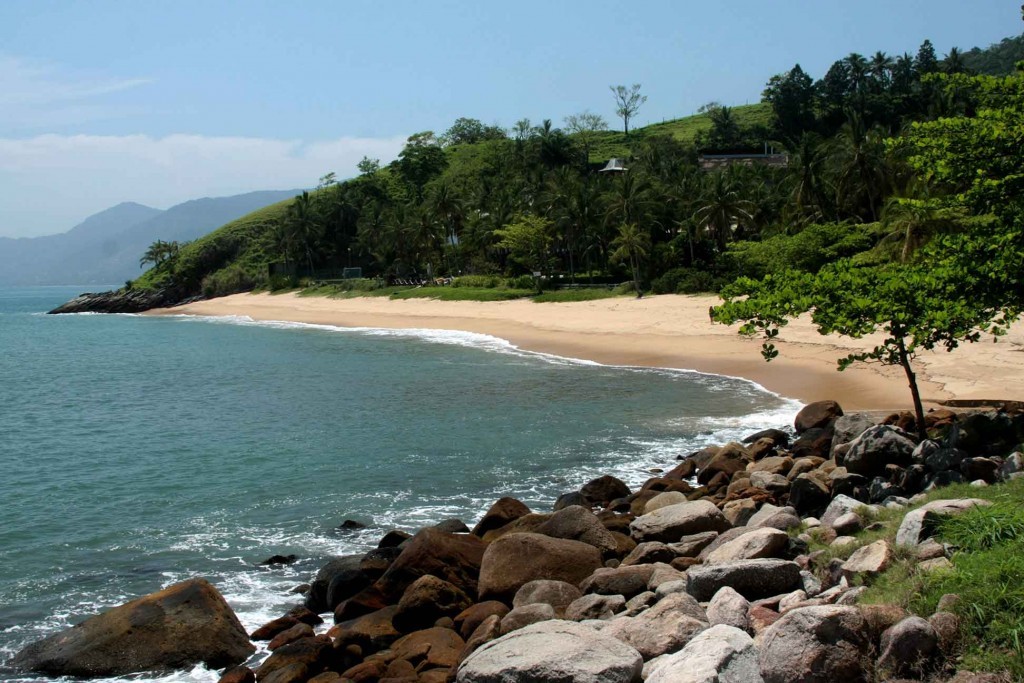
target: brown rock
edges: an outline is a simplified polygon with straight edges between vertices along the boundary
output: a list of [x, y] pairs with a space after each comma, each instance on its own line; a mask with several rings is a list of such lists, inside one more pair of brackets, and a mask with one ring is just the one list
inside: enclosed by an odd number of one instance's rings
[[343, 679], [349, 679], [356, 683], [375, 683], [385, 676], [389, 664], [385, 661], [377, 659], [375, 660], [367, 660], [344, 671], [341, 675]]
[[454, 624], [456, 629], [464, 639], [469, 640], [480, 625], [491, 616], [497, 616], [499, 621], [509, 612], [509, 607], [500, 601], [492, 600], [476, 604], [468, 608], [454, 618]]
[[865, 578], [873, 578], [890, 566], [893, 560], [892, 550], [887, 541], [883, 539], [855, 550], [842, 566], [842, 573], [849, 581], [858, 576]]
[[470, 636], [466, 639], [466, 643], [463, 649], [460, 653], [455, 664], [450, 668], [450, 674], [453, 678], [459, 665], [475, 651], [480, 647], [486, 643], [496, 639], [500, 636], [501, 617], [495, 614], [489, 616], [479, 623]]
[[454, 617], [474, 603], [464, 592], [455, 585], [431, 575], [424, 575], [415, 580], [405, 591], [398, 604], [398, 608], [393, 617], [392, 623], [399, 632], [406, 633], [427, 628], [443, 617]]
[[442, 579], [454, 585], [469, 596], [475, 596], [477, 592], [477, 581], [486, 545], [476, 535], [452, 534], [428, 528], [420, 531], [407, 544], [400, 555], [375, 585], [385, 597], [394, 603], [418, 577], [428, 574]]
[[757, 509], [757, 502], [750, 498], [744, 498], [728, 502], [722, 508], [722, 513], [730, 523], [734, 527], [744, 526], [755, 513]]
[[[535, 532], [538, 527], [551, 518], [551, 514], [539, 513], [532, 513], [523, 516], [509, 523], [498, 529], [491, 530], [484, 534], [483, 539], [485, 543], [490, 543], [500, 538], [514, 533]], [[559, 508], [563, 509], [569, 505]]]
[[256, 680], [254, 672], [246, 666], [235, 666], [224, 671], [218, 681], [218, 683], [255, 683]]
[[333, 645], [331, 639], [324, 635], [301, 639], [282, 646], [272, 653], [255, 672], [258, 682], [271, 681], [278, 683], [286, 683], [305, 680], [323, 671], [333, 655]]
[[580, 491], [586, 501], [592, 505], [603, 507], [615, 499], [629, 496], [631, 492], [628, 486], [620, 480], [610, 475], [604, 475], [585, 484]]
[[407, 660], [418, 668], [448, 668], [454, 665], [458, 660], [459, 655], [465, 646], [465, 642], [453, 630], [435, 627], [429, 629], [418, 631], [405, 636], [394, 643], [391, 648], [391, 652], [394, 658]]
[[958, 652], [960, 644], [960, 620], [954, 613], [938, 611], [931, 616], [928, 620], [936, 635], [939, 649], [945, 657], [951, 658]]
[[777, 611], [761, 605], [753, 605], [748, 609], [747, 616], [750, 629], [755, 635], [759, 635], [782, 617]]
[[618, 548], [618, 544], [613, 536], [590, 510], [581, 506], [569, 506], [552, 514], [548, 520], [536, 527], [534, 532], [555, 538], [580, 541], [593, 546], [599, 550], [605, 558], [613, 556]]
[[182, 582], [94, 616], [71, 628], [29, 645], [16, 655], [11, 664], [19, 669], [57, 676], [116, 676], [139, 672], [185, 668], [201, 662], [212, 668], [232, 666], [244, 662], [255, 649], [237, 618], [218, 591], [206, 580], [198, 578]]
[[605, 595], [621, 595], [628, 599], [647, 590], [650, 581], [655, 571], [655, 565], [647, 564], [643, 565], [624, 566], [616, 568], [601, 568], [596, 570], [579, 583], [580, 590], [584, 593], [595, 593]]
[[794, 422], [794, 427], [798, 434], [802, 433], [810, 429], [825, 427], [838, 417], [844, 415], [841, 407], [836, 401], [826, 400], [809, 404], [799, 411]]
[[523, 516], [532, 512], [525, 504], [518, 500], [510, 497], [504, 497], [496, 501], [480, 521], [476, 524], [471, 533], [476, 536], [483, 537], [487, 532], [501, 527]]
[[792, 469], [794, 462], [793, 458], [786, 456], [771, 456], [750, 464], [746, 468], [747, 473], [762, 472], [770, 474], [786, 475]]
[[864, 621], [857, 608], [823, 605], [792, 610], [784, 615], [763, 633], [759, 656], [761, 673], [765, 683], [789, 683], [796, 680], [805, 683], [834, 683], [838, 681], [860, 681], [866, 678], [866, 656], [869, 644], [866, 638]]
[[483, 555], [479, 578], [481, 600], [498, 599], [510, 603], [517, 590], [528, 582], [539, 579], [551, 579], [577, 584], [602, 565], [601, 554], [595, 547], [578, 541], [558, 539], [532, 533], [516, 533], [500, 538], [489, 545]]
[[392, 620], [398, 608], [396, 604], [362, 616], [339, 625], [340, 631], [335, 637], [336, 641], [335, 646], [341, 648], [350, 644], [356, 644], [367, 653], [374, 652], [388, 647], [401, 635], [393, 626]]
[[285, 631], [300, 623], [295, 617], [285, 616], [273, 620], [265, 624], [252, 632], [250, 638], [255, 641], [272, 640], [276, 635]]
[[885, 631], [908, 616], [908, 612], [900, 606], [888, 604], [857, 605], [864, 619], [872, 641], [877, 641]]
[[268, 645], [268, 650], [273, 651], [283, 646], [300, 639], [314, 636], [313, 628], [309, 624], [299, 623], [278, 634], [272, 639]]

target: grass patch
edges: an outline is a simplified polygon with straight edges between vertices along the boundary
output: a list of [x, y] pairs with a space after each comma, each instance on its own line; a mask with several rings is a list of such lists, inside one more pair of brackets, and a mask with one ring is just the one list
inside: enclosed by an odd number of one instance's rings
[[952, 570], [923, 573], [918, 571], [916, 558], [904, 556], [877, 579], [862, 598], [862, 602], [897, 604], [925, 618], [934, 612], [941, 596], [948, 593], [959, 595], [961, 599], [955, 608], [962, 625], [963, 645], [960, 667], [972, 670], [994, 672], [1007, 671], [1017, 680], [1024, 680], [1024, 480], [1016, 480], [1008, 483], [984, 488], [956, 485], [931, 492], [925, 501], [970, 497], [990, 500], [994, 505], [974, 508], [941, 520], [936, 535], [937, 540], [953, 545]]
[[579, 289], [559, 290], [544, 292], [532, 298], [534, 302], [539, 303], [582, 302], [619, 297], [624, 295], [613, 290], [600, 288], [602, 289]]
[[391, 299], [406, 299], [425, 298], [446, 301], [504, 301], [525, 298], [534, 294], [533, 290], [466, 287], [425, 287], [407, 288], [391, 293]]

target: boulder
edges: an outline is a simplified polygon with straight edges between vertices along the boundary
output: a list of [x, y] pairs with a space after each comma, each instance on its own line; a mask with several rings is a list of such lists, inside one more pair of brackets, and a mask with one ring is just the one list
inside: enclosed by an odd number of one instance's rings
[[392, 529], [381, 538], [378, 544], [378, 549], [389, 548], [396, 548], [400, 546], [413, 536], [412, 534], [398, 529]]
[[510, 603], [519, 589], [525, 584], [538, 579], [549, 579], [578, 584], [602, 565], [601, 554], [594, 546], [578, 541], [559, 539], [533, 533], [515, 533], [503, 537], [490, 544], [483, 555], [479, 578], [479, 594], [481, 600], [496, 599]]
[[439, 618], [456, 616], [473, 604], [473, 600], [455, 585], [431, 575], [424, 575], [415, 580], [405, 591], [398, 604], [398, 608], [392, 619], [394, 627], [401, 633], [407, 633], [432, 627]]
[[355, 588], [341, 600], [345, 599], [365, 588], [370, 582], [360, 570], [361, 555], [350, 555], [335, 558], [320, 568], [311, 584], [305, 600], [305, 606], [313, 612], [318, 613], [333, 611], [340, 600], [332, 604], [328, 599], [328, 589], [334, 581], [337, 593], [343, 592], [342, 586], [350, 580]]
[[300, 623], [297, 618], [290, 616], [284, 616], [270, 621], [253, 631], [249, 638], [254, 641], [267, 641], [271, 640], [279, 634], [291, 628]]
[[403, 659], [414, 663], [418, 670], [439, 667], [448, 668], [454, 666], [458, 661], [459, 656], [465, 646], [465, 642], [455, 632], [450, 629], [438, 627], [417, 631], [402, 637], [391, 646], [390, 651], [394, 659]]
[[468, 641], [477, 628], [487, 619], [492, 616], [496, 616], [499, 620], [510, 611], [508, 606], [501, 602], [492, 600], [479, 603], [468, 608], [454, 618], [454, 626], [461, 636]]
[[759, 659], [761, 675], [766, 683], [835, 683], [839, 681], [860, 681], [866, 679], [865, 661], [869, 643], [865, 635], [866, 627], [863, 618], [857, 608], [825, 605], [795, 609], [787, 613], [766, 629], [762, 636]]
[[182, 582], [96, 615], [73, 627], [28, 645], [15, 656], [11, 663], [16, 668], [52, 676], [105, 677], [126, 675], [131, 673], [189, 668], [202, 662], [209, 668], [223, 668], [243, 663], [255, 649], [237, 618], [218, 591], [205, 579], [197, 578]]
[[304, 623], [298, 623], [290, 628], [277, 634], [268, 644], [267, 649], [273, 651], [283, 646], [300, 639], [315, 636], [312, 626]]
[[533, 532], [556, 538], [580, 541], [595, 547], [605, 556], [612, 555], [617, 548], [617, 541], [589, 509], [576, 505], [567, 507], [552, 514], [550, 518], [535, 528]]
[[869, 428], [875, 426], [876, 420], [867, 413], [849, 413], [838, 417], [832, 424], [833, 438], [829, 456], [835, 458], [835, 446], [849, 443]]
[[899, 546], [916, 546], [931, 536], [938, 518], [945, 515], [958, 514], [972, 507], [979, 505], [990, 505], [990, 502], [980, 499], [955, 499], [933, 501], [907, 513], [904, 517], [897, 531], [895, 542]]
[[679, 652], [663, 656], [652, 661], [644, 683], [763, 683], [758, 660], [758, 653], [752, 638], [742, 630], [728, 625], [720, 624], [696, 634]]
[[874, 578], [891, 565], [893, 560], [893, 552], [887, 540], [881, 539], [870, 544], [863, 546], [852, 553], [842, 566], [842, 574], [850, 581], [857, 577], [868, 578]]
[[[500, 627], [501, 618], [496, 615], [491, 615], [482, 621], [472, 632], [470, 636], [466, 638], [466, 643], [458, 658], [456, 665], [451, 670], [452, 675], [465, 659], [474, 652], [481, 646], [486, 643], [494, 640], [501, 636]], [[446, 676], [445, 681], [453, 680], [451, 676]]]
[[828, 504], [831, 492], [821, 478], [810, 473], [802, 473], [794, 478], [791, 485], [789, 503], [800, 513], [808, 513], [819, 510]]
[[563, 494], [558, 497], [552, 507], [553, 511], [557, 511], [573, 505], [586, 506], [590, 504], [588, 502], [580, 492], [576, 491], [574, 492], [568, 492]]
[[827, 400], [814, 402], [803, 407], [796, 416], [794, 422], [794, 427], [798, 435], [810, 429], [826, 427], [843, 414], [841, 406], [835, 401]]
[[471, 597], [477, 596], [477, 580], [486, 546], [476, 535], [453, 534], [430, 528], [420, 531], [406, 544], [401, 553], [374, 585], [387, 600], [395, 603], [410, 585], [421, 576], [429, 574], [449, 582]]
[[730, 443], [719, 448], [717, 452], [698, 473], [697, 482], [706, 486], [717, 474], [723, 474], [727, 477], [732, 477], [736, 472], [744, 471], [748, 463], [752, 461], [752, 457], [743, 445], [736, 443]]
[[825, 511], [820, 518], [821, 525], [830, 527], [834, 524], [835, 520], [846, 514], [855, 512], [859, 509], [865, 507], [864, 503], [847, 495], [841, 494], [836, 496], [829, 504]]
[[396, 604], [365, 615], [339, 625], [340, 631], [336, 637], [336, 645], [358, 644], [364, 651], [374, 652], [388, 647], [402, 635], [394, 627], [392, 620], [398, 608]]
[[487, 532], [501, 527], [523, 516], [532, 513], [528, 506], [516, 499], [509, 497], [502, 497], [494, 503], [483, 517], [474, 527], [471, 533], [482, 538]]
[[666, 491], [658, 494], [646, 502], [644, 509], [644, 514], [652, 512], [658, 509], [672, 505], [688, 502], [686, 495], [678, 491]]
[[631, 535], [637, 542], [658, 541], [669, 543], [677, 542], [685, 536], [708, 531], [723, 532], [731, 526], [719, 509], [712, 503], [705, 499], [668, 506], [637, 518], [630, 524]]
[[616, 595], [586, 594], [574, 601], [566, 608], [565, 619], [572, 621], [597, 620], [609, 619], [615, 614], [623, 610], [626, 604], [625, 596]]
[[605, 475], [589, 482], [580, 489], [581, 494], [589, 505], [604, 507], [613, 500], [629, 496], [631, 492], [628, 486], [620, 480], [610, 475]]
[[748, 465], [746, 471], [750, 473], [759, 472], [765, 472], [771, 474], [786, 475], [792, 468], [794, 464], [793, 458], [786, 456], [770, 456]]
[[639, 678], [642, 667], [642, 658], [636, 650], [616, 639], [583, 625], [561, 621], [548, 621], [531, 625], [483, 645], [459, 665], [456, 679], [458, 683], [532, 683], [538, 681], [562, 681], [566, 683], [635, 683]]
[[751, 517], [746, 526], [749, 528], [772, 528], [784, 531], [799, 526], [801, 522], [794, 508], [790, 507], [779, 507], [769, 504], [764, 504], [760, 510]]
[[713, 625], [725, 624], [743, 630], [747, 630], [749, 626], [748, 614], [750, 607], [749, 601], [729, 586], [723, 586], [712, 597], [706, 611], [709, 623]]
[[397, 547], [391, 547], [377, 548], [369, 551], [361, 558], [358, 569], [372, 581], [379, 579], [383, 574], [399, 556], [403, 548]]
[[668, 544], [668, 547], [679, 557], [696, 557], [719, 536], [718, 532], [712, 531], [685, 536], [675, 543]]
[[800, 567], [794, 562], [775, 559], [757, 559], [732, 562], [709, 566], [696, 566], [687, 571], [688, 592], [699, 601], [709, 601], [722, 586], [730, 586], [746, 598], [752, 600], [789, 592], [801, 587]]
[[333, 654], [333, 645], [330, 637], [323, 635], [301, 639], [278, 648], [265, 660], [255, 672], [256, 679], [262, 683], [300, 683], [309, 679], [323, 671], [329, 663]]
[[634, 617], [621, 617], [611, 620], [601, 633], [616, 638], [636, 649], [646, 661], [662, 655], [678, 651], [698, 633], [708, 627], [704, 613], [694, 599], [685, 593], [677, 593], [666, 597], [647, 610]]
[[856, 512], [850, 512], [842, 515], [833, 521], [832, 528], [840, 535], [851, 535], [856, 533], [862, 529], [864, 525], [861, 517]]
[[255, 675], [252, 670], [245, 666], [236, 666], [225, 670], [219, 678], [217, 683], [256, 683]]
[[770, 528], [760, 528], [745, 533], [737, 538], [722, 545], [707, 555], [705, 559], [705, 564], [718, 564], [742, 560], [777, 557], [786, 549], [790, 538], [785, 532]]
[[582, 593], [595, 593], [607, 595], [622, 595], [628, 599], [647, 590], [651, 579], [655, 571], [655, 565], [640, 565], [622, 566], [614, 568], [599, 568], [582, 580], [579, 586]]
[[564, 581], [542, 580], [535, 580], [525, 584], [517, 591], [513, 600], [513, 607], [517, 608], [532, 604], [546, 604], [551, 606], [558, 617], [562, 616], [569, 605], [583, 595], [578, 587]]
[[909, 616], [886, 630], [882, 635], [880, 644], [881, 654], [878, 660], [878, 668], [885, 672], [895, 676], [922, 677], [924, 673], [933, 668], [935, 663], [933, 659], [938, 649], [938, 636], [929, 621], [917, 616]]
[[743, 526], [747, 524], [749, 520], [757, 511], [757, 503], [753, 500], [749, 498], [744, 498], [727, 502], [722, 508], [723, 514], [733, 527]]
[[648, 564], [656, 562], [670, 562], [678, 556], [670, 547], [663, 543], [655, 541], [651, 541], [635, 545], [633, 549], [621, 562], [621, 566], [627, 566], [641, 564]]
[[505, 635], [535, 623], [556, 619], [556, 613], [551, 605], [544, 603], [532, 603], [513, 608], [501, 621], [500, 634]]
[[886, 464], [906, 466], [911, 464], [916, 443], [908, 434], [895, 427], [887, 425], [878, 425], [868, 429], [851, 442], [842, 463], [850, 473], [871, 477], [883, 474]]

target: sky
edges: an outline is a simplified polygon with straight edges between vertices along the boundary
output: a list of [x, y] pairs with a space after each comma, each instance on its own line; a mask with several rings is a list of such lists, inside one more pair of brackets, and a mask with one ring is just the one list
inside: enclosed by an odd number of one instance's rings
[[852, 52], [914, 53], [927, 37], [942, 57], [952, 47], [986, 46], [1022, 32], [1020, 0], [731, 0], [724, 2], [661, 0], [434, 1], [280, 0], [94, 0], [90, 1], [4, 0], [0, 4], [0, 236], [21, 237], [65, 232], [87, 216], [126, 200], [162, 209], [191, 199], [260, 190], [311, 187], [327, 172], [350, 178], [362, 157], [393, 160], [410, 134], [425, 130], [444, 131], [460, 116], [508, 127], [521, 118], [560, 124], [566, 116], [588, 110], [619, 126], [609, 85], [640, 83], [647, 98], [632, 126], [690, 115], [709, 100], [734, 105], [756, 102], [768, 78], [798, 63], [815, 78], [822, 76], [832, 62]]

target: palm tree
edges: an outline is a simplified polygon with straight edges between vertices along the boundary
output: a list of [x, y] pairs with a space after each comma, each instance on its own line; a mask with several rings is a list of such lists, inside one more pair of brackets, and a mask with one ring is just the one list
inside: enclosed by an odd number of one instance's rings
[[727, 243], [739, 223], [752, 220], [751, 203], [741, 198], [735, 184], [727, 172], [720, 171], [712, 174], [706, 180], [698, 207], [694, 213], [694, 218], [716, 241], [720, 251], [724, 251]]
[[314, 272], [313, 261], [313, 253], [322, 230], [322, 226], [313, 201], [308, 191], [304, 191], [289, 205], [284, 223], [285, 243], [290, 248], [301, 252], [306, 258], [311, 276]]
[[175, 241], [167, 242], [160, 240], [156, 240], [148, 247], [146, 251], [140, 259], [139, 264], [140, 268], [149, 263], [153, 263], [156, 268], [176, 256], [180, 249], [179, 243]]
[[615, 262], [628, 261], [633, 277], [633, 283], [638, 298], [642, 297], [643, 293], [640, 280], [640, 263], [647, 257], [650, 247], [650, 240], [649, 235], [634, 223], [623, 223], [619, 228], [616, 238], [612, 241], [611, 245], [614, 249], [611, 255], [611, 260]]
[[866, 130], [860, 117], [851, 112], [851, 117], [841, 128], [833, 143], [833, 160], [837, 175], [838, 202], [847, 204], [858, 216], [874, 222], [878, 220], [881, 202], [887, 188], [890, 170], [886, 162], [883, 137], [877, 129]]
[[824, 164], [826, 159], [825, 146], [819, 136], [812, 132], [805, 132], [796, 143], [791, 158], [791, 176], [793, 185], [790, 196], [791, 202], [800, 222], [818, 220], [833, 214], [825, 196], [825, 181], [823, 176]]
[[877, 51], [872, 57], [869, 64], [868, 71], [874, 82], [878, 91], [884, 91], [889, 85], [891, 81], [891, 72], [894, 66], [894, 60], [882, 51]]
[[432, 211], [444, 227], [445, 237], [445, 254], [449, 261], [448, 269], [451, 274], [455, 274], [459, 268], [459, 262], [458, 255], [461, 227], [465, 214], [465, 205], [461, 197], [459, 197], [448, 182], [443, 182], [436, 189], [432, 197], [431, 206]]

